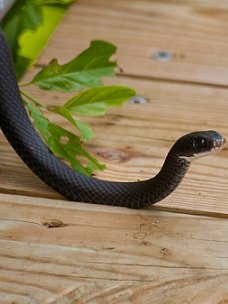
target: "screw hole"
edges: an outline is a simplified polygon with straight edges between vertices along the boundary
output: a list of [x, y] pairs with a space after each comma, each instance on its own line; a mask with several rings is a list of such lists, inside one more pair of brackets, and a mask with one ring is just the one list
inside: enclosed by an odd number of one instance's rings
[[166, 62], [172, 60], [173, 56], [174, 55], [170, 52], [166, 51], [158, 51], [154, 53], [152, 57], [154, 59], [161, 62]]
[[144, 104], [148, 102], [148, 99], [142, 96], [134, 96], [128, 100], [130, 101], [128, 102], [135, 104]]

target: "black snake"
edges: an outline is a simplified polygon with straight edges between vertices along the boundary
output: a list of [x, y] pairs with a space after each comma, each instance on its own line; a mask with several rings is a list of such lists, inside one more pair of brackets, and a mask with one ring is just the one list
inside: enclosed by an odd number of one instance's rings
[[143, 208], [153, 204], [161, 200], [171, 193], [179, 184], [186, 173], [193, 159], [209, 154], [217, 150], [221, 150], [225, 144], [225, 140], [221, 135], [214, 131], [204, 131], [191, 133], [179, 138], [170, 150], [160, 171], [155, 177], [144, 181], [132, 182], [120, 182], [102, 181], [95, 178], [84, 176], [75, 172], [54, 155], [49, 150], [35, 130], [29, 118], [20, 95], [15, 76], [10, 53], [6, 41], [2, 32], [0, 32], [0, 126], [4, 134], [16, 152], [28, 167], [47, 184], [68, 199], [76, 201], [127, 207], [132, 208]]

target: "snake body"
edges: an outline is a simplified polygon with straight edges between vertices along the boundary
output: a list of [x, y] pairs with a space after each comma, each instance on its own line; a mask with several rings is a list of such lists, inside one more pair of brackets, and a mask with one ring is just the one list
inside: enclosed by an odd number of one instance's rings
[[49, 150], [40, 137], [34, 128], [32, 124], [25, 108], [19, 91], [9, 50], [6, 41], [2, 32], [0, 32], [0, 126], [5, 136], [18, 155], [31, 170], [42, 180], [48, 185], [68, 199], [75, 201], [118, 206], [133, 208], [143, 208], [153, 204], [161, 200], [171, 193], [180, 183], [187, 171], [193, 159], [202, 155], [212, 153], [213, 151], [222, 149], [225, 141], [223, 137], [214, 131], [206, 131], [196, 132], [185, 135], [178, 140], [170, 150], [160, 171], [155, 177], [144, 181], [132, 182], [115, 182], [99, 180], [95, 178], [84, 176], [75, 172], [53, 154]]

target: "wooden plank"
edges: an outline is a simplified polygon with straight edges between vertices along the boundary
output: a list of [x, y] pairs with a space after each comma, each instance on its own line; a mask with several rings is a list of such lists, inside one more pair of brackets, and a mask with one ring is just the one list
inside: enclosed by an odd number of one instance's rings
[[[225, 303], [228, 299], [227, 295], [228, 273], [227, 263], [228, 241], [227, 235], [228, 223], [225, 219], [210, 218], [206, 217], [175, 214], [155, 211], [137, 211], [111, 207], [99, 206], [62, 201], [55, 201], [46, 199], [0, 194], [1, 209], [0, 218], [0, 297], [1, 303], [7, 303], [8, 298], [17, 303], [139, 303], [158, 303]], [[48, 228], [47, 223], [61, 223], [60, 227]]]
[[[228, 85], [228, 65], [227, 52], [228, 44], [227, 33], [228, 29], [227, 16], [228, 3], [224, 1], [218, 3], [214, 1], [153, 1], [145, 0], [141, 1], [135, 0], [130, 1], [126, 0], [79, 0], [73, 5], [49, 46], [40, 59], [39, 64], [45, 64], [55, 56], [63, 62], [70, 59], [78, 52], [88, 46], [90, 40], [99, 39], [107, 40], [117, 45], [119, 62], [126, 75], [131, 75], [191, 82], [224, 85]], [[154, 56], [159, 50], [171, 53], [171, 60], [163, 61], [155, 60]]]
[[[136, 88], [139, 95], [145, 96], [148, 102], [144, 104], [127, 104], [123, 107], [111, 110], [108, 114], [102, 117], [85, 119], [96, 132], [96, 137], [88, 147], [91, 152], [103, 162], [107, 164], [107, 169], [103, 172], [97, 172], [97, 178], [120, 181], [127, 180], [131, 181], [148, 178], [156, 174], [161, 166], [168, 151], [178, 137], [188, 132], [196, 130], [215, 129], [228, 138], [228, 124], [226, 111], [227, 107], [227, 90], [204, 86], [182, 85], [174, 83], [143, 81], [120, 77], [119, 78], [105, 81], [109, 83], [124, 84]], [[227, 179], [228, 165], [228, 151], [224, 150], [218, 154], [198, 160], [193, 164], [189, 172], [177, 191], [155, 207], [178, 211], [196, 213], [206, 212], [223, 216], [228, 215], [228, 207], [227, 203], [228, 197]], [[28, 170], [1, 136], [0, 137], [0, 192], [12, 193], [53, 198], [60, 198], [60, 196], [53, 192]], [[51, 104], [62, 104], [66, 98], [60, 94], [41, 92], [35, 88], [31, 88], [30, 92], [36, 97]], [[50, 118], [68, 128], [69, 124], [60, 117], [51, 114]]]
[[[18, 303], [68, 303], [76, 300], [80, 303], [123, 303], [149, 303], [152, 296], [155, 303], [166, 303], [168, 298], [170, 303], [181, 303], [188, 301], [188, 303], [209, 303], [213, 297], [215, 302], [227, 299], [228, 270], [227, 265], [228, 240], [227, 236], [228, 224], [227, 220], [181, 215], [150, 211], [136, 211], [67, 202], [0, 194], [1, 209], [0, 220], [1, 231], [0, 236], [0, 299], [21, 299]], [[49, 229], [44, 223], [51, 222], [53, 218], [66, 226]]]

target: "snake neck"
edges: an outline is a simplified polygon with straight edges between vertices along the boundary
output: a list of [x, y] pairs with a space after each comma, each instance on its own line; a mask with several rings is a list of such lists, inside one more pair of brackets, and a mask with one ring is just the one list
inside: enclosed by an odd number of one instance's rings
[[[185, 175], [191, 163], [187, 160], [178, 156], [178, 155], [172, 153], [172, 151], [171, 151], [166, 158], [166, 159], [159, 173], [153, 178], [148, 181], [151, 183], [150, 200], [150, 204], [153, 204], [163, 199], [176, 189], [176, 188], [180, 183]], [[156, 191], [153, 190], [156, 189]]]

